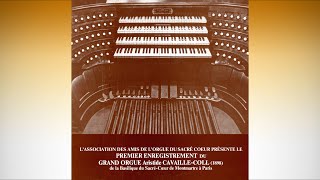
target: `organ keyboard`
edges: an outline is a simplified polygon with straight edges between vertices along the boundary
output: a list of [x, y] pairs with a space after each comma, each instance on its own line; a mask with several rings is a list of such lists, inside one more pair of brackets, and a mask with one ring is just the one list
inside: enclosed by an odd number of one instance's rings
[[116, 41], [116, 45], [183, 45], [187, 46], [192, 45], [209, 45], [210, 43], [207, 37], [189, 37], [161, 36], [149, 36], [135, 37], [132, 36], [128, 37], [118, 37]]
[[143, 57], [154, 58], [206, 58], [211, 58], [211, 54], [209, 49], [207, 48], [117, 48], [114, 55], [115, 58], [135, 58], [139, 57], [139, 58]]
[[[198, 24], [208, 23], [206, 17], [202, 16], [173, 16], [169, 15], [157, 16], [145, 16], [123, 16], [119, 18], [119, 24], [121, 24], [117, 30], [119, 36], [116, 41], [116, 45], [117, 47], [114, 53], [114, 58], [118, 59], [121, 58], [187, 58], [212, 58], [212, 56], [209, 48], [210, 42], [207, 36], [209, 31], [205, 25], [200, 25]], [[146, 36], [140, 35], [141, 34], [150, 34]]]
[[203, 16], [127, 16], [125, 17], [120, 17], [119, 19], [119, 23], [207, 23], [207, 19]]
[[159, 25], [157, 26], [120, 26], [117, 31], [118, 34], [131, 34], [138, 33], [159, 34], [207, 34], [208, 32], [207, 28], [204, 26], [175, 26], [163, 25]]

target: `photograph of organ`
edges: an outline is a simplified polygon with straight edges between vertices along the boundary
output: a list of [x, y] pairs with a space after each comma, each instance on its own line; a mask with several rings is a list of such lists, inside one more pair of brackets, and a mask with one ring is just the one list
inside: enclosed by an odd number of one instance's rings
[[153, 0], [149, 1], [135, 0], [73, 0], [72, 17], [72, 132], [76, 134], [248, 134], [248, 128], [248, 20], [248, 0]]

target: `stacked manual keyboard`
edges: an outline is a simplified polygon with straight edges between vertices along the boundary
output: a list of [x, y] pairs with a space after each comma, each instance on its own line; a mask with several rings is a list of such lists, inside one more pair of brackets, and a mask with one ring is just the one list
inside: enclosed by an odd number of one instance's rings
[[136, 0], [128, 1], [112, 1], [108, 0], [108, 3], [91, 6], [74, 7], [72, 17], [72, 61], [75, 68], [74, 74], [80, 75], [82, 71], [98, 65], [108, 65], [113, 64], [123, 70], [126, 65], [138, 62], [139, 66], [143, 65], [158, 64], [169, 64], [169, 68], [174, 64], [190, 66], [193, 62], [196, 67], [204, 65], [208, 68], [221, 68], [230, 67], [238, 71], [248, 74], [249, 51], [248, 44], [249, 40], [248, 33], [249, 29], [248, 22], [249, 20], [247, 2], [243, 0], [236, 1], [232, 0], [223, 1], [192, 1], [180, 2], [164, 0], [158, 0], [150, 2]]
[[151, 16], [123, 16], [119, 18], [119, 26], [117, 30], [116, 48], [114, 54], [115, 60], [128, 59], [155, 59], [164, 58], [168, 59], [177, 58], [207, 59], [212, 57], [209, 47], [210, 43], [208, 36], [208, 30], [206, 26], [207, 20], [205, 16], [175, 16], [171, 15], [161, 16], [153, 15]]

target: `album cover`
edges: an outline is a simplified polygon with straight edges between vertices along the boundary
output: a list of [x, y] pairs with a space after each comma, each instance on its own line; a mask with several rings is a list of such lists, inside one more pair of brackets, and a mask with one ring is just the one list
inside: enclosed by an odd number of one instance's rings
[[86, 179], [202, 179], [237, 180], [248, 179], [248, 64], [249, 60], [248, 37], [248, 0], [90, 0], [72, 0], [72, 38], [71, 42], [72, 62], [72, 179]]

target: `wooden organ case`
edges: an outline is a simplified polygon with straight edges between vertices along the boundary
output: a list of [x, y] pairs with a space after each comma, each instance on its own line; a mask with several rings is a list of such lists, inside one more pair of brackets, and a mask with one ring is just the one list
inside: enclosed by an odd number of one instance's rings
[[72, 20], [72, 121], [73, 133], [146, 134], [218, 134], [248, 133], [248, 2], [243, 0], [169, 1], [164, 0], [144, 1], [92, 1], [78, 1], [73, 3]]

